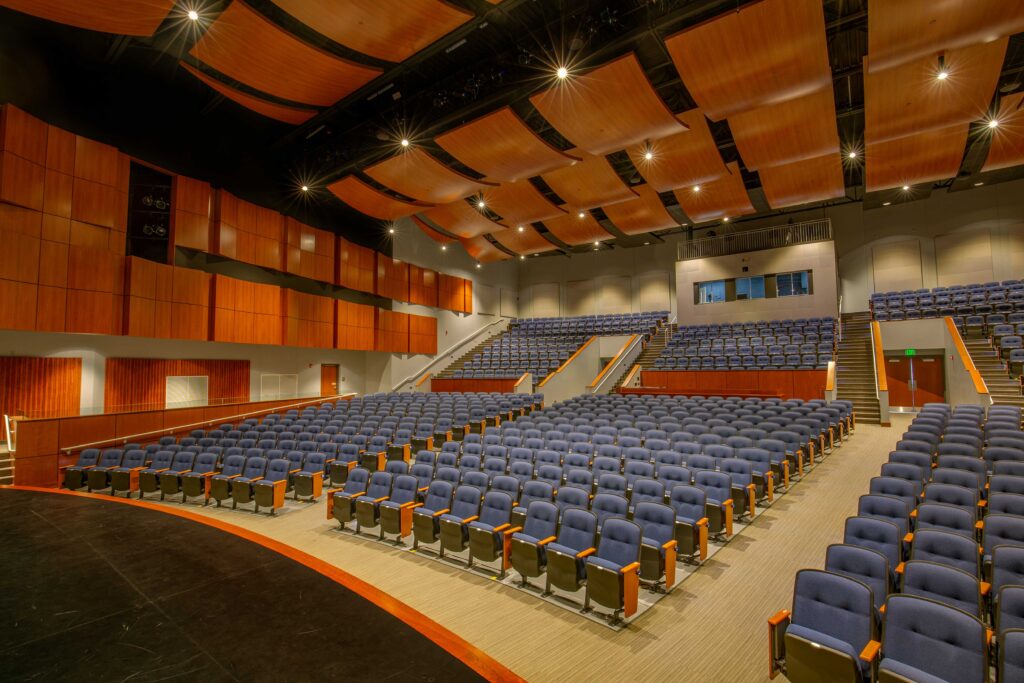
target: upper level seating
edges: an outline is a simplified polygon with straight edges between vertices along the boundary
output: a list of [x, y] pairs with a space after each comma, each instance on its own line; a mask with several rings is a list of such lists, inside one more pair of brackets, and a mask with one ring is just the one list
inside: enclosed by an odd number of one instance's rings
[[716, 325], [690, 326], [680, 327], [669, 341], [662, 353], [655, 361], [652, 370], [726, 370], [809, 369], [824, 368], [833, 358], [836, 321], [833, 317], [792, 319]]
[[466, 361], [461, 369], [451, 372], [450, 377], [460, 379], [519, 377], [525, 373], [532, 373], [536, 382], [556, 369], [567, 359], [590, 337], [596, 335], [648, 334], [668, 316], [667, 310], [641, 313], [557, 318], [530, 318], [513, 321], [508, 331], [497, 337]]
[[[871, 294], [870, 305], [874, 318], [879, 321], [893, 321], [952, 316], [962, 330], [968, 316], [984, 316], [989, 325], [1007, 322], [1024, 322], [1024, 280], [1006, 280], [1001, 282], [993, 282]], [[1006, 316], [1002, 320], [988, 321], [988, 315]]]

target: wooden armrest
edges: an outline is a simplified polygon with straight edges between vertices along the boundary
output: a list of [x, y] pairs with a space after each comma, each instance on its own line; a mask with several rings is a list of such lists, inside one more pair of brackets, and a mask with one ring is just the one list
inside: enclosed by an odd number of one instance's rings
[[410, 508], [410, 509], [422, 506], [422, 503], [418, 503], [411, 501], [410, 502], [404, 503], [399, 506], [401, 510], [401, 508]]
[[376, 504], [386, 500], [388, 500], [389, 496], [385, 496], [373, 500], [372, 502]]
[[982, 581], [980, 584], [980, 592], [982, 596], [988, 595], [991, 590], [991, 583]]
[[508, 529], [512, 526], [508, 523], [506, 523], [494, 528], [493, 530], [495, 533], [500, 532], [506, 531]]
[[302, 472], [302, 469], [300, 468], [295, 468], [297, 469], [289, 470], [288, 472], [289, 474], [293, 474]]
[[975, 529], [978, 530], [982, 530], [984, 527], [984, 521], [982, 520], [977, 520], [975, 524]]
[[462, 524], [467, 524], [471, 522], [476, 521], [479, 519], [479, 515], [473, 515], [462, 520]]
[[911, 543], [913, 540], [914, 535], [912, 532], [908, 532], [903, 538], [903, 542], [907, 543]]
[[879, 612], [884, 615], [886, 610], [886, 605], [884, 604], [879, 608]]
[[325, 460], [325, 465], [329, 465], [333, 464], [336, 460], [336, 458], [328, 458], [326, 459]]
[[722, 501], [722, 506], [725, 507], [733, 507], [734, 503], [735, 502], [731, 499], [726, 499], [728, 500]]
[[673, 539], [668, 541], [661, 546], [664, 550], [673, 549], [677, 547], [677, 541]]
[[894, 573], [901, 574], [904, 572], [905, 565], [905, 562], [900, 562], [897, 566]]
[[433, 513], [432, 517], [438, 517], [449, 512], [451, 510], [446, 508]]
[[215, 475], [217, 473], [214, 471], [210, 471], [208, 472], [200, 473], [199, 476], [204, 477], [211, 477]]
[[873, 661], [878, 655], [881, 645], [880, 641], [870, 640], [866, 645], [859, 655], [861, 659], [867, 662]]
[[280, 480], [277, 480], [273, 482], [272, 481], [272, 486], [276, 488], [286, 487], [288, 482], [284, 479]]
[[707, 517], [703, 517], [705, 518], [702, 518], [696, 522], [695, 526], [699, 527], [704, 526], [708, 526], [709, 522]]
[[522, 531], [523, 527], [519, 526], [515, 526], [517, 527], [511, 527], [504, 532], [508, 535]]
[[424, 492], [428, 490], [430, 488], [428, 487], [420, 487], [416, 490], [419, 492]]
[[918, 512], [916, 508], [910, 512], [910, 516], [911, 518], [915, 518], [918, 516]]
[[576, 558], [579, 559], [583, 559], [591, 555], [596, 553], [596, 548], [591, 547], [577, 553]]
[[630, 572], [637, 571], [639, 570], [640, 564], [639, 562], [634, 562], [630, 564], [623, 567], [620, 571], [621, 574], [626, 574]]
[[791, 612], [788, 610], [783, 609], [778, 612], [768, 619], [769, 626], [776, 626], [781, 623], [789, 619]]
[[982, 508], [987, 506], [987, 500], [983, 499], [978, 501], [977, 505]]
[[547, 545], [548, 544], [556, 539], [556, 536], [550, 536], [546, 538], [541, 540], [536, 544], [539, 546]]
[[178, 476], [189, 473], [193, 470], [190, 469], [188, 470], [186, 470], [177, 472]]
[[[154, 470], [154, 473], [160, 473], [168, 471], [171, 468], [161, 468], [163, 469]], [[231, 475], [232, 478], [236, 477], [241, 475]], [[82, 468], [85, 469], [89, 469], [92, 467], [91, 466], [87, 468]]]

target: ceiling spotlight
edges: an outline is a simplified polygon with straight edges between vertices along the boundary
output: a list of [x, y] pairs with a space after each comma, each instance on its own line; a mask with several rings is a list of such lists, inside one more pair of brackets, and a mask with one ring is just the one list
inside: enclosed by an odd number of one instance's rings
[[643, 242], [644, 246], [646, 246], [650, 245], [650, 242], [648, 241]]
[[882, 204], [884, 206], [890, 206], [891, 204], [891, 202], [889, 201], [887, 201]]
[[198, 21], [199, 19], [199, 15], [197, 11], [195, 10], [189, 10], [187, 13], [188, 20], [189, 19], [193, 21]]
[[983, 181], [979, 181], [979, 182], [974, 183], [974, 187], [979, 187], [984, 185], [984, 183]]
[[520, 255], [520, 260], [525, 260], [525, 255]]
[[910, 186], [908, 185], [903, 185], [902, 188], [903, 191], [908, 191], [910, 190]]
[[857, 151], [853, 150], [848, 153], [848, 158], [853, 159], [854, 159], [858, 156]]
[[694, 193], [699, 193], [701, 190], [701, 186], [699, 185], [694, 185], [692, 189]]
[[989, 120], [987, 125], [990, 129], [994, 129], [998, 127], [999, 123], [1000, 122], [996, 119], [994, 118]]
[[447, 250], [447, 246], [446, 245], [442, 245], [441, 248], [442, 251], [446, 251]]
[[937, 72], [936, 76], [937, 80], [946, 80], [948, 77], [948, 71], [944, 70], [941, 70]]
[[652, 151], [651, 150], [647, 150], [644, 154], [644, 159], [648, 161], [652, 160], [654, 155]]
[[307, 185], [303, 185], [302, 184], [301, 189], [303, 192], [307, 192], [309, 191], [309, 187]]
[[581, 211], [581, 212], [578, 213], [578, 217], [581, 219], [585, 217], [585, 213]]
[[405, 148], [409, 147], [410, 143], [410, 141], [406, 138], [402, 138], [400, 142], [401, 146]]
[[565, 80], [568, 76], [568, 72], [567, 67], [561, 66], [557, 68], [556, 73], [557, 78]]
[[395, 234], [395, 230], [393, 227], [388, 229], [388, 233], [392, 235]]
[[600, 246], [600, 241], [596, 241], [593, 243], [595, 247]]
[[477, 207], [480, 209], [484, 209], [486, 205], [485, 206], [485, 201], [481, 198], [477, 203]]
[[525, 230], [525, 228], [521, 225], [517, 227], [517, 231], [522, 234]]
[[480, 269], [482, 267], [480, 263], [477, 263], [476, 266], [477, 269]]
[[729, 217], [724, 217], [722, 221], [726, 223], [730, 221]]

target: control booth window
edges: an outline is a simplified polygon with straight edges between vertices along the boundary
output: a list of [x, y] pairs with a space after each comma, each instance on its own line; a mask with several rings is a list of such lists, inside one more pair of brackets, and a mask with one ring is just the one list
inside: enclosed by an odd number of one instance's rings
[[719, 280], [717, 281], [704, 282], [699, 284], [699, 299], [698, 303], [704, 304], [709, 303], [716, 303], [726, 301], [725, 281]]
[[813, 272], [808, 270], [754, 275], [694, 283], [694, 303], [699, 305], [728, 302], [808, 295], [813, 294]]
[[778, 296], [790, 296], [807, 295], [809, 292], [809, 271], [796, 271], [796, 272], [776, 274], [776, 280]]
[[761, 299], [765, 298], [765, 279], [763, 275], [761, 276], [756, 276], [740, 278], [736, 278], [736, 300], [755, 299]]

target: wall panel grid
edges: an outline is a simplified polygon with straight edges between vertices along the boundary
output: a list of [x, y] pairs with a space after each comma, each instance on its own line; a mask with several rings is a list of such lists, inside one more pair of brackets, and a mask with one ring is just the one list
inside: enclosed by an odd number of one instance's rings
[[82, 358], [31, 357], [5, 356], [0, 358], [0, 415], [21, 416], [30, 418], [71, 416], [79, 414], [82, 373]]
[[250, 360], [215, 360], [124, 358], [107, 358], [106, 363], [104, 394], [104, 409], [106, 413], [164, 409], [167, 400], [167, 377], [208, 377], [208, 404], [245, 402], [249, 400], [250, 382]]

